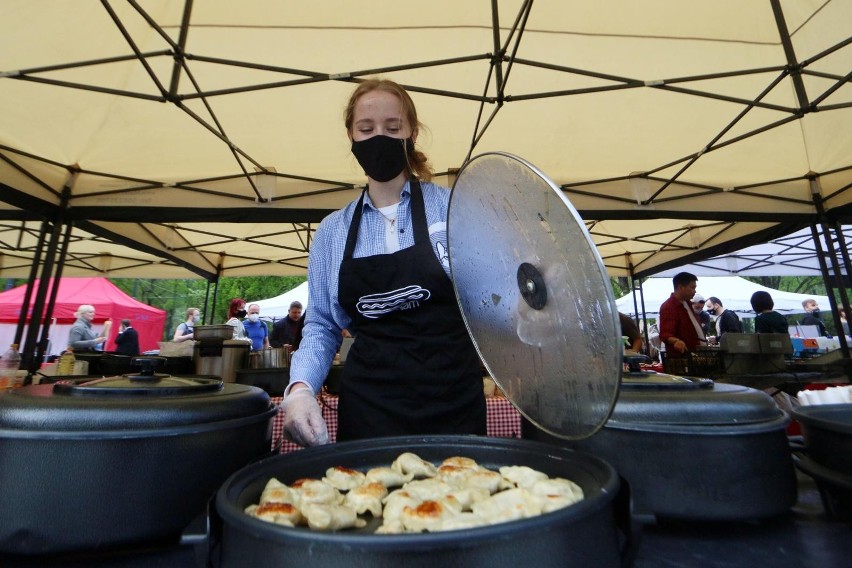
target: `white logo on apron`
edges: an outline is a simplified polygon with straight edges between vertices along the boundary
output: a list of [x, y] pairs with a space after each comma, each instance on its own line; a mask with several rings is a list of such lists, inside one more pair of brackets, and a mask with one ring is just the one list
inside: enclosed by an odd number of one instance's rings
[[431, 294], [428, 290], [416, 285], [411, 285], [394, 291], [362, 296], [356, 305], [356, 309], [365, 317], [372, 319], [376, 319], [381, 316], [399, 310], [410, 309], [419, 306], [420, 301], [428, 300]]

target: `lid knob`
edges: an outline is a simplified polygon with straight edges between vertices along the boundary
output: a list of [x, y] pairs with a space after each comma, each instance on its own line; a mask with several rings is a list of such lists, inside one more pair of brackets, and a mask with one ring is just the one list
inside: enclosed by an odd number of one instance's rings
[[144, 381], [161, 379], [163, 375], [158, 375], [155, 370], [165, 365], [166, 360], [164, 357], [154, 356], [139, 356], [131, 358], [131, 365], [141, 368], [138, 374], [127, 375], [131, 379]]

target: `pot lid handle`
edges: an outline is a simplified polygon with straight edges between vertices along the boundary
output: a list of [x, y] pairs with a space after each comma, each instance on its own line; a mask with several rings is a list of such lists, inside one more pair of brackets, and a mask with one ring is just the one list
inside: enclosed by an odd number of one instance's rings
[[622, 350], [620, 324], [608, 274], [580, 216], [557, 186], [531, 164], [511, 154], [491, 153], [474, 157], [463, 166], [452, 189], [448, 215], [448, 254], [454, 289], [467, 329], [486, 368], [504, 393], [525, 417], [550, 434], [569, 439], [588, 438], [608, 420], [616, 401], [622, 367]]

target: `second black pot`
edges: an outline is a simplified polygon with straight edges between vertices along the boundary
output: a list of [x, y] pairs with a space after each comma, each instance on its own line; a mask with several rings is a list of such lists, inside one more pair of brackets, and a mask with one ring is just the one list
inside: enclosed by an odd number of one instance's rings
[[[214, 379], [179, 379], [159, 390], [125, 380], [123, 386], [111, 389], [109, 380], [79, 384], [35, 385], [0, 394], [0, 554], [34, 555], [86, 550], [91, 551], [177, 539], [185, 527], [205, 509], [210, 498], [229, 474], [270, 452], [272, 419], [277, 410], [262, 390], [242, 385], [225, 385]], [[181, 385], [190, 385], [190, 390], [181, 394]]]

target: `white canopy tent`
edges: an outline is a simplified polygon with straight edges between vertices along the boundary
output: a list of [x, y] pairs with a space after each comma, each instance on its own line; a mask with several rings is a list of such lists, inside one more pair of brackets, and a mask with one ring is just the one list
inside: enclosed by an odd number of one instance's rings
[[[612, 276], [642, 275], [780, 236], [825, 218], [832, 222], [849, 216], [852, 193], [852, 89], [850, 82], [852, 2], [845, 0], [680, 1], [495, 0], [461, 4], [448, 0], [412, 4], [389, 0], [312, 2], [259, 0], [187, 2], [165, 0], [48, 2], [7, 0], [0, 21], [0, 108], [11, 109], [0, 114], [0, 218], [7, 229], [0, 237], [0, 277], [26, 277], [39, 259], [36, 235], [47, 221], [52, 234], [73, 223], [75, 235], [62, 259], [74, 258], [68, 273], [154, 277], [182, 271], [213, 280], [221, 276], [304, 274], [313, 231], [322, 217], [357, 195], [365, 179], [349, 151], [341, 120], [342, 107], [355, 82], [378, 74], [407, 85], [428, 128], [417, 140], [438, 172], [437, 182], [451, 185], [453, 172], [472, 154], [505, 150], [529, 160], [561, 186], [583, 217]], [[115, 241], [145, 254], [129, 255], [109, 247]]]
[[[805, 229], [788, 235], [759, 244], [753, 245], [731, 253], [675, 267], [655, 273], [655, 277], [672, 276], [683, 270], [700, 276], [718, 276], [729, 275], [752, 276], [820, 276], [819, 255], [810, 229]], [[852, 241], [852, 225], [842, 226], [842, 235], [847, 247]]]
[[293, 301], [297, 301], [301, 302], [303, 309], [307, 309], [309, 297], [308, 290], [308, 282], [303, 282], [296, 287], [280, 295], [268, 299], [248, 301], [246, 305], [253, 304], [259, 304], [261, 317], [263, 319], [277, 320], [287, 316], [290, 306]]
[[[768, 288], [739, 277], [708, 277], [698, 276], [697, 293], [706, 298], [713, 296], [718, 297], [726, 308], [735, 311], [742, 317], [755, 317], [749, 301], [754, 292], [761, 290], [768, 292], [772, 297], [775, 305], [774, 309], [783, 315], [800, 313], [804, 312], [801, 302], [812, 297], [824, 310], [829, 307], [828, 297], [799, 294]], [[673, 290], [672, 278], [649, 278], [641, 284], [646, 316], [656, 317], [663, 302], [669, 298]], [[617, 299], [616, 303], [619, 311], [632, 316], [638, 312], [634, 307], [634, 293], [629, 293]], [[642, 314], [642, 307], [639, 303], [638, 313]]]

